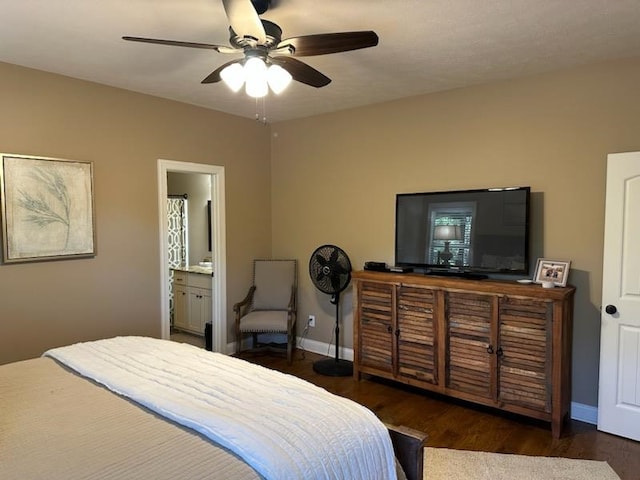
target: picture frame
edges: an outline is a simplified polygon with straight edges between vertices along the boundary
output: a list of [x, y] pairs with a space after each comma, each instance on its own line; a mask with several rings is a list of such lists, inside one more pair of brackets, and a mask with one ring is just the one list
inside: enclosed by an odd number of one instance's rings
[[534, 282], [539, 284], [550, 281], [554, 283], [554, 285], [562, 287], [566, 286], [570, 268], [570, 261], [562, 260], [555, 260], [543, 258], [539, 258], [537, 261], [534, 278]]
[[94, 257], [96, 253], [96, 240], [93, 171], [93, 162], [1, 153], [0, 158], [0, 205], [2, 252], [2, 263], [12, 263]]

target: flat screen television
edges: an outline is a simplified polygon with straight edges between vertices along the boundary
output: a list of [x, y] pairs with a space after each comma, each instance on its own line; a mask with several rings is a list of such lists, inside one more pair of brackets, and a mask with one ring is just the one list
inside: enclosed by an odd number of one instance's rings
[[432, 274], [465, 274], [482, 276], [491, 273], [527, 275], [529, 270], [529, 219], [530, 187], [506, 187], [474, 190], [396, 194], [395, 262], [397, 266], [406, 266]]

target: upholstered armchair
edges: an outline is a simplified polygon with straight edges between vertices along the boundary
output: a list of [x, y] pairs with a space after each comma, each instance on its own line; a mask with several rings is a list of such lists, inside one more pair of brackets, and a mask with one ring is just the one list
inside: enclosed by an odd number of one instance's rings
[[233, 309], [235, 313], [236, 355], [241, 352], [244, 337], [250, 333], [252, 337], [252, 351], [268, 349], [272, 351], [276, 350], [284, 352], [286, 350], [280, 345], [259, 343], [259, 334], [281, 333], [287, 335], [286, 352], [288, 364], [292, 362], [296, 338], [295, 329], [297, 310], [296, 298], [297, 294], [297, 260], [264, 260], [254, 260], [253, 271], [253, 283], [244, 299], [234, 305]]

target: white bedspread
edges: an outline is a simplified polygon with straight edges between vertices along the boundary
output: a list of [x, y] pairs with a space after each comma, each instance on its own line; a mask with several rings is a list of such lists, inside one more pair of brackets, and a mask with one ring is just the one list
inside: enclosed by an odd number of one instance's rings
[[371, 411], [352, 401], [332, 394], [301, 379], [220, 354], [209, 352], [184, 344], [142, 337], [118, 337], [111, 339], [76, 344], [47, 351], [44, 355], [54, 358], [81, 374], [173, 421], [192, 429], [234, 452], [267, 479], [332, 479], [383, 480], [396, 478], [393, 450], [387, 430]]

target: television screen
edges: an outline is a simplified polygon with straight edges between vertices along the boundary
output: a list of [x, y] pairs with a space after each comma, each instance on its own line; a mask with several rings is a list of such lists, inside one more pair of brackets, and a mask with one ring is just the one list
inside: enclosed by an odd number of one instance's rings
[[528, 274], [529, 201], [530, 187], [511, 187], [479, 190], [401, 194], [396, 195], [395, 265], [423, 268], [429, 273], [446, 272], [464, 272]]

